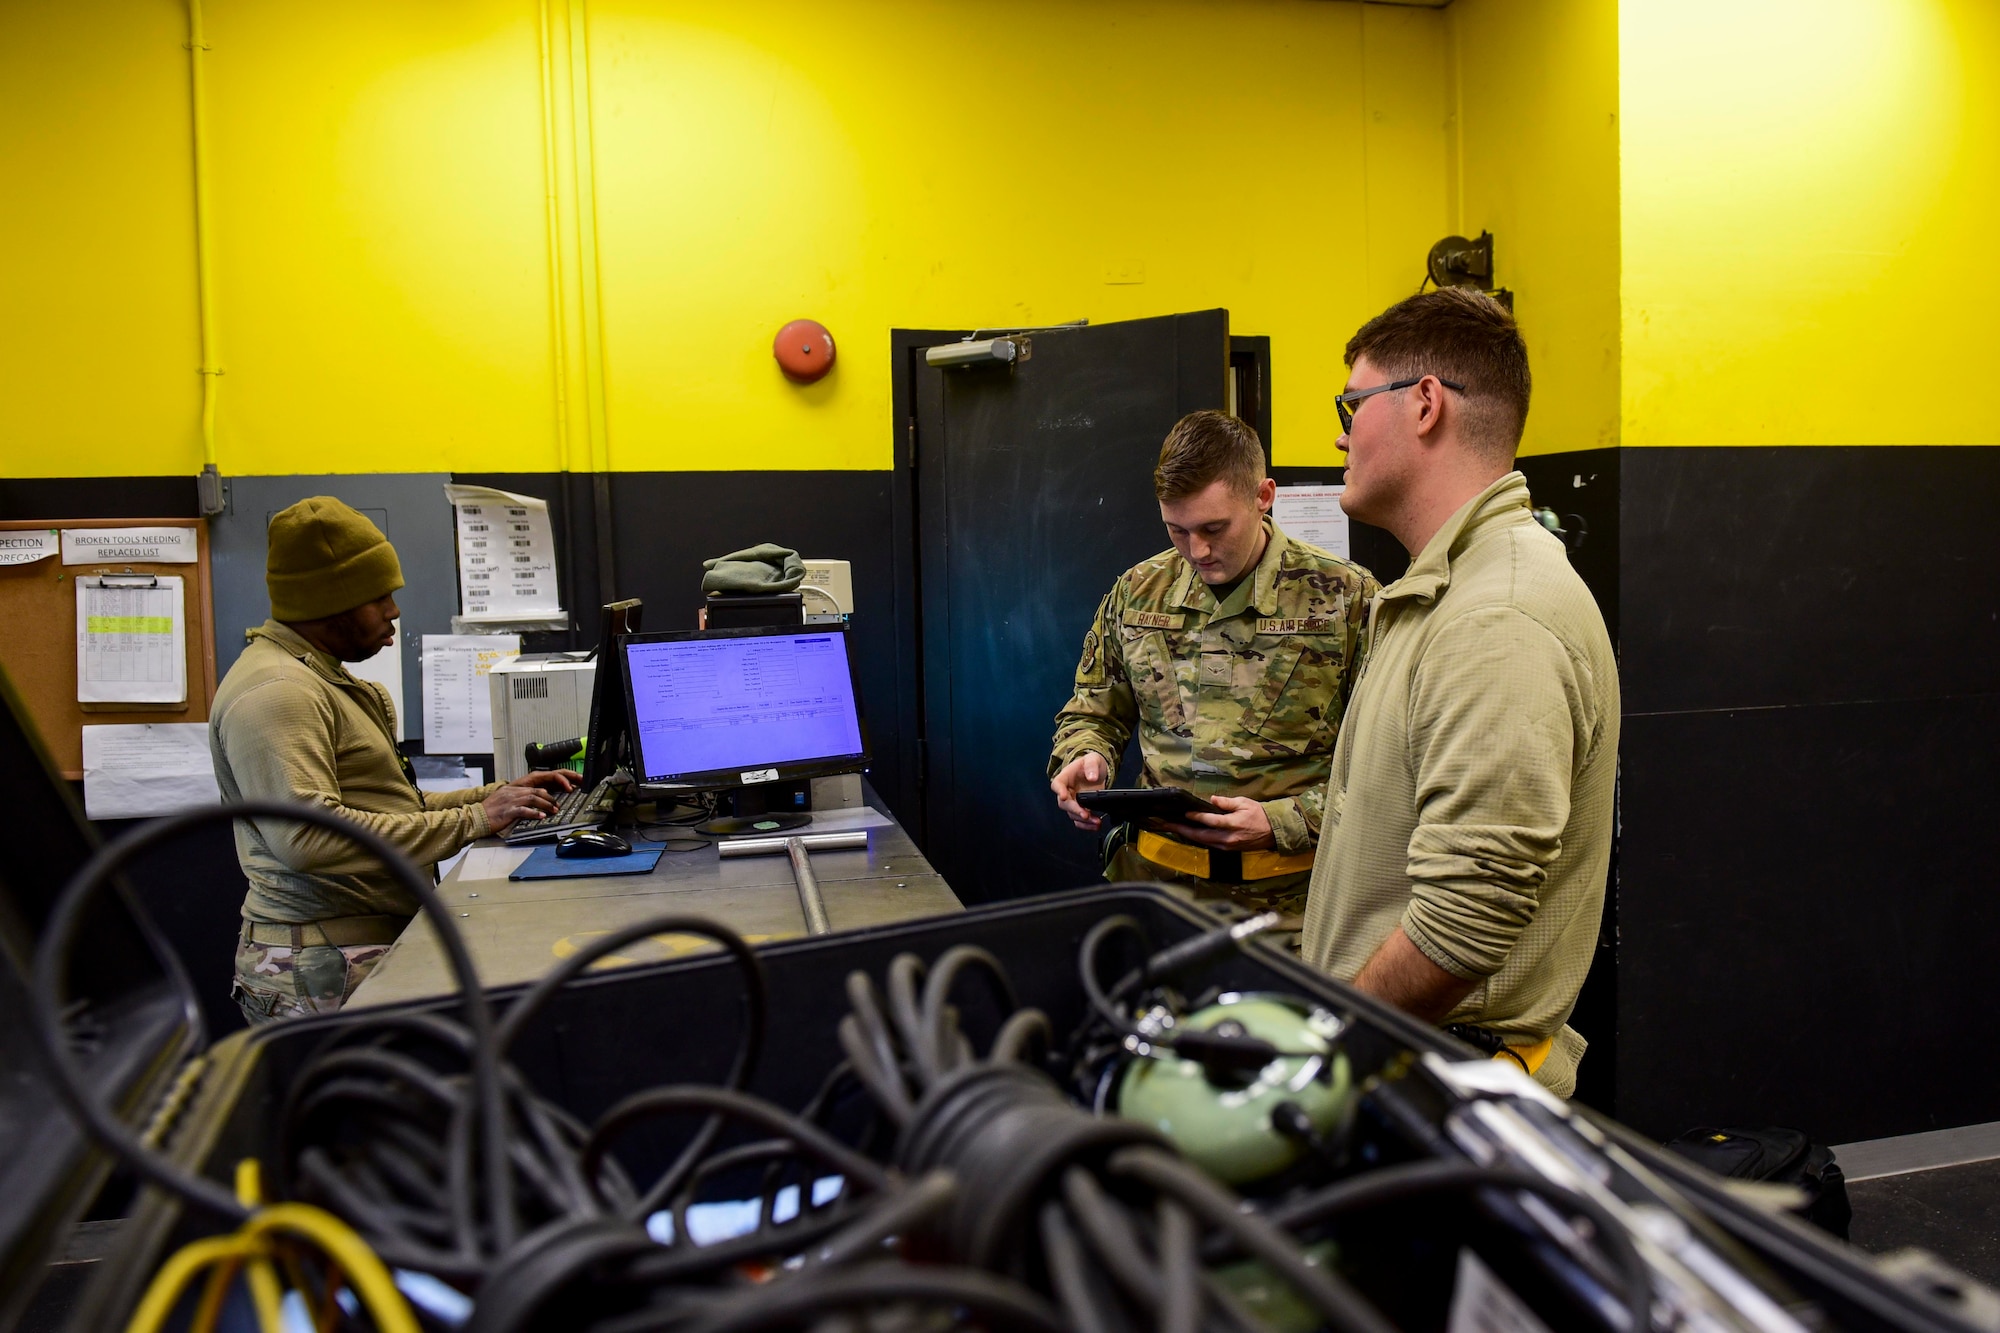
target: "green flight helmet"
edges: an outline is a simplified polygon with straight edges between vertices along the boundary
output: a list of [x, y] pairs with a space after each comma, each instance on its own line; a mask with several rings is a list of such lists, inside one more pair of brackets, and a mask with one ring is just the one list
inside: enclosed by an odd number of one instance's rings
[[1341, 1119], [1353, 1087], [1349, 1061], [1336, 1042], [1345, 1024], [1334, 1014], [1285, 996], [1233, 993], [1176, 1023], [1170, 1033], [1215, 1029], [1268, 1042], [1282, 1054], [1251, 1074], [1212, 1073], [1197, 1061], [1166, 1052], [1133, 1060], [1121, 1080], [1118, 1113], [1158, 1128], [1191, 1161], [1222, 1182], [1237, 1186], [1262, 1179], [1292, 1166], [1302, 1150], [1297, 1137], [1280, 1132], [1272, 1123], [1273, 1109], [1286, 1102], [1296, 1103], [1319, 1134], [1331, 1131]]

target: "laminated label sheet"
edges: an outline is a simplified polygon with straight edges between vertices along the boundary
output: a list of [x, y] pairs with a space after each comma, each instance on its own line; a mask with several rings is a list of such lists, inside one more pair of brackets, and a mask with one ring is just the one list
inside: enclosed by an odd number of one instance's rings
[[207, 723], [149, 723], [141, 724], [86, 725], [81, 729], [86, 813], [92, 819], [151, 818], [220, 803], [219, 787], [213, 770]]
[[561, 615], [552, 527], [546, 501], [485, 487], [449, 484], [444, 489], [455, 510], [462, 611], [462, 618], [499, 622]]
[[32, 563], [57, 554], [60, 549], [59, 533], [55, 528], [42, 531], [16, 530], [0, 531], [0, 567]]
[[490, 754], [494, 747], [488, 674], [494, 662], [520, 653], [519, 635], [423, 635], [422, 679], [425, 709], [424, 739], [426, 752], [433, 754]]
[[77, 701], [85, 703], [181, 703], [187, 699], [183, 579], [174, 576], [138, 578], [110, 576], [77, 578]]
[[1339, 502], [1345, 485], [1324, 486], [1279, 486], [1271, 515], [1290, 537], [1318, 547], [1344, 559], [1351, 558], [1348, 517]]

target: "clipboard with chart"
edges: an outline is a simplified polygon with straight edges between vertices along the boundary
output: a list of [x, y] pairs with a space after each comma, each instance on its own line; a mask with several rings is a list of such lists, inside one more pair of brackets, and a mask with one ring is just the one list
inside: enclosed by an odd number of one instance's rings
[[188, 696], [183, 580], [178, 574], [90, 574], [76, 576], [77, 701], [82, 705], [103, 704], [185, 705]]
[[82, 728], [89, 723], [206, 722], [216, 683], [208, 528], [200, 518], [10, 521], [0, 522], [0, 625], [4, 625], [4, 665], [64, 776], [80, 780], [83, 770]]

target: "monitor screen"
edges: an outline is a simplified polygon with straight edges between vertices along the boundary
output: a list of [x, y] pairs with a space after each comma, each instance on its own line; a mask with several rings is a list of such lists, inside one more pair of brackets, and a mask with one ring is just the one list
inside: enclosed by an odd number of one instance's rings
[[865, 763], [866, 753], [845, 628], [825, 627], [806, 632], [787, 626], [730, 631], [635, 636], [623, 642], [637, 780], [646, 785], [730, 785], [769, 782], [857, 769]]

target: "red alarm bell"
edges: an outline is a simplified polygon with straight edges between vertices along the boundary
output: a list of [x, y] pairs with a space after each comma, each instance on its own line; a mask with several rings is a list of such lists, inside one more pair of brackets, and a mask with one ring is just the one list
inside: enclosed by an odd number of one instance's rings
[[831, 369], [835, 360], [835, 346], [831, 334], [821, 323], [808, 319], [797, 319], [785, 325], [774, 340], [773, 354], [785, 374], [796, 382], [811, 383], [823, 378]]

